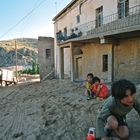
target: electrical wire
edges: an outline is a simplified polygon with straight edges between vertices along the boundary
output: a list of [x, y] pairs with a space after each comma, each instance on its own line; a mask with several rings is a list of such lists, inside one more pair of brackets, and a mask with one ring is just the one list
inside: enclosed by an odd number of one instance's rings
[[29, 16], [38, 8], [47, 0], [42, 0], [39, 4], [30, 11], [23, 17], [14, 25], [10, 28], [4, 33], [0, 36], [0, 39], [4, 37], [6, 35], [12, 30], [16, 27], [18, 26], [16, 25], [18, 25], [23, 21]]

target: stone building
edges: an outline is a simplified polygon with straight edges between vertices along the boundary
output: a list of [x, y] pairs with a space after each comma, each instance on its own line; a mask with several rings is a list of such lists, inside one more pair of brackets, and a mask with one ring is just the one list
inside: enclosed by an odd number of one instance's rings
[[55, 31], [55, 67], [57, 75], [61, 78], [65, 78], [65, 74], [70, 76], [72, 81], [78, 79], [83, 79], [86, 77], [87, 73], [91, 72], [98, 76], [105, 81], [112, 81], [123, 78], [137, 82], [140, 82], [140, 19], [140, 0], [72, 0], [68, 5], [53, 18]]
[[38, 37], [38, 44], [37, 42], [38, 48], [38, 58], [40, 73], [40, 78], [41, 80], [52, 77], [54, 74], [54, 38], [50, 37]]

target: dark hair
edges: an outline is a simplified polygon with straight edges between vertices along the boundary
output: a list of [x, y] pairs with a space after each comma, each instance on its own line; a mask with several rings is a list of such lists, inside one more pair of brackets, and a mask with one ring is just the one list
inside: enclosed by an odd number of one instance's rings
[[90, 76], [93, 78], [95, 76], [91, 73], [89, 73], [88, 72], [87, 77]]
[[91, 131], [90, 130], [89, 134], [93, 134], [95, 132]]
[[119, 80], [113, 83], [111, 89], [112, 96], [116, 98], [117, 99], [121, 100], [122, 99], [126, 96], [126, 90], [130, 90], [131, 91], [131, 95], [135, 93], [136, 93], [136, 89], [135, 85], [131, 82], [125, 79], [120, 79], [122, 80]]
[[100, 82], [100, 78], [96, 76], [93, 78], [93, 83], [98, 82]]

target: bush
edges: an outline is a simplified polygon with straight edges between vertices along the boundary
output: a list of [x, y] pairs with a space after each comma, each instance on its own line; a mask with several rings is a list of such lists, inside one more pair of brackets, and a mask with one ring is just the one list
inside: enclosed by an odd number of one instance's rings
[[34, 61], [32, 64], [32, 69], [29, 68], [29, 69], [22, 70], [18, 71], [19, 76], [21, 74], [39, 74], [39, 64], [36, 64]]

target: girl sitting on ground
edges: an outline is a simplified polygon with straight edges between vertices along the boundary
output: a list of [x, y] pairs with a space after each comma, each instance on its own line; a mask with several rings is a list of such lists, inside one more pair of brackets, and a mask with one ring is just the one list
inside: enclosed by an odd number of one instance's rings
[[92, 89], [92, 93], [94, 93], [94, 98], [100, 97], [98, 98], [101, 99], [101, 100], [107, 98], [109, 96], [108, 89], [106, 85], [107, 84], [102, 83], [100, 79], [101, 78], [99, 78], [95, 76], [93, 79], [93, 83], [92, 87], [91, 91]]

